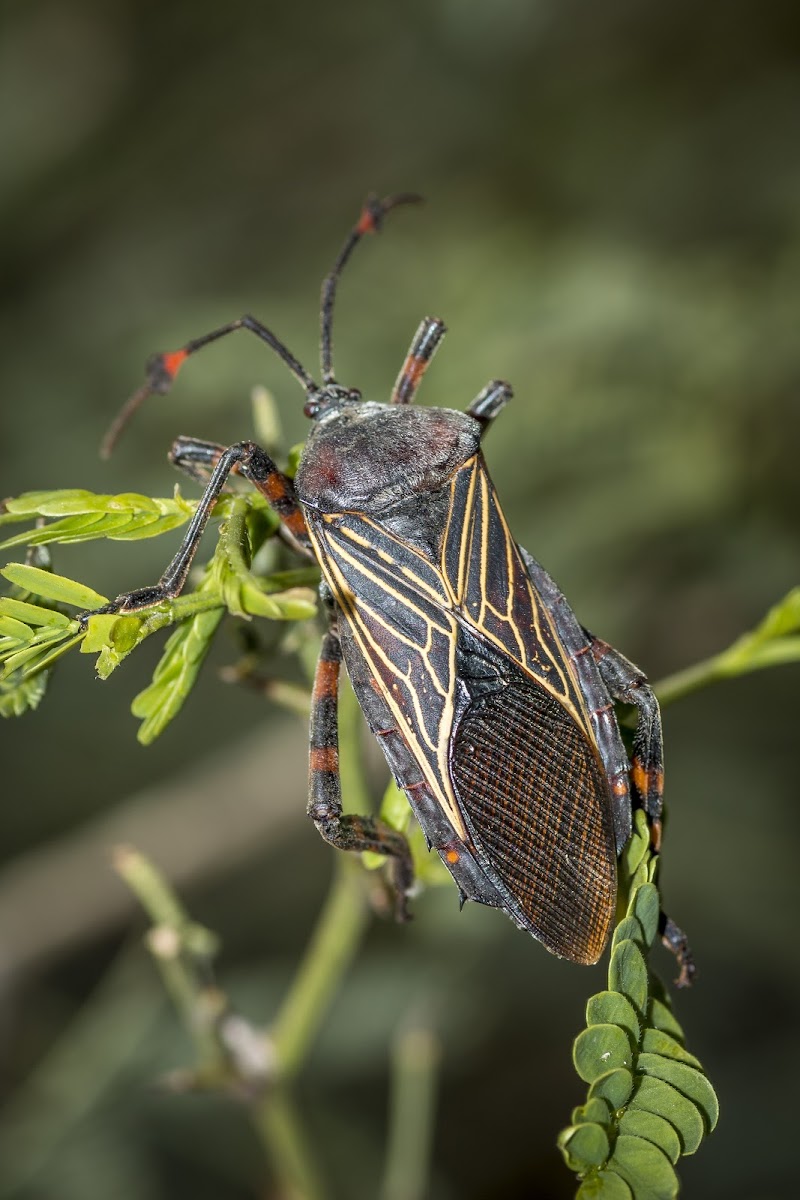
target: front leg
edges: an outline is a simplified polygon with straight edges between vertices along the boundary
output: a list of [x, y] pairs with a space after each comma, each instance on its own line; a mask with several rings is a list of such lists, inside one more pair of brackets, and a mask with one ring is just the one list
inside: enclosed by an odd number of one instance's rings
[[404, 836], [376, 817], [344, 813], [342, 807], [338, 744], [338, 692], [342, 655], [336, 612], [332, 610], [329, 628], [324, 637], [314, 679], [310, 724], [309, 793], [307, 811], [323, 838], [337, 848], [356, 852], [371, 851], [391, 857], [392, 865], [392, 881], [395, 892], [395, 913], [399, 921], [409, 920], [407, 900], [413, 881], [413, 868], [408, 842]]
[[310, 552], [308, 534], [292, 481], [281, 473], [271, 458], [253, 442], [240, 442], [226, 448], [193, 439], [182, 438], [177, 441], [171, 453], [172, 462], [184, 469], [202, 467], [212, 469], [207, 484], [178, 550], [156, 584], [119, 595], [115, 600], [94, 612], [81, 614], [80, 620], [84, 623], [89, 616], [102, 613], [131, 612], [142, 610], [179, 595], [183, 589], [201, 538], [211, 513], [230, 473], [236, 471], [249, 481], [265, 498], [284, 526], [300, 546]]
[[[634, 796], [647, 814], [653, 848], [657, 854], [661, 843], [664, 777], [662, 732], [660, 710], [656, 697], [645, 675], [632, 663], [607, 643], [584, 630], [601, 677], [613, 699], [636, 707], [638, 715], [633, 741], [630, 776]], [[680, 971], [676, 984], [680, 987], [690, 986], [696, 973], [693, 957], [686, 935], [663, 910], [660, 915], [659, 930], [663, 944], [676, 956]]]

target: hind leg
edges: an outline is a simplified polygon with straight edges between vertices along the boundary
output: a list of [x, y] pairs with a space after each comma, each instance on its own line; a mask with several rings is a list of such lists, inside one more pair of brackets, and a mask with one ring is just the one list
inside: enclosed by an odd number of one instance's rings
[[331, 608], [329, 628], [323, 640], [314, 680], [310, 726], [309, 774], [309, 796], [307, 810], [322, 837], [337, 848], [356, 852], [373, 851], [389, 857], [392, 864], [396, 917], [400, 921], [408, 920], [407, 900], [413, 881], [413, 870], [410, 852], [406, 838], [377, 817], [343, 813], [338, 746], [338, 697], [342, 652], [335, 608]]
[[[607, 689], [614, 700], [635, 706], [638, 716], [633, 742], [630, 776], [634, 797], [647, 814], [653, 848], [658, 853], [661, 842], [664, 780], [662, 727], [659, 704], [646, 677], [636, 666], [608, 644], [585, 631], [592, 655]], [[679, 966], [679, 975], [675, 985], [682, 987], [691, 985], [695, 974], [693, 956], [685, 933], [662, 910], [659, 927], [662, 942], [675, 956]]]

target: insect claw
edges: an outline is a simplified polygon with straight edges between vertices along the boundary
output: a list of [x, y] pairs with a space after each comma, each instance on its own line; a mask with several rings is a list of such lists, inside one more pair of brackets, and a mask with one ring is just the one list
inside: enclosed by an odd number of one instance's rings
[[94, 616], [113, 614], [119, 612], [120, 606], [117, 601], [113, 601], [101, 607], [91, 610], [86, 610], [79, 613], [75, 617], [82, 631], [87, 631], [89, 619]]

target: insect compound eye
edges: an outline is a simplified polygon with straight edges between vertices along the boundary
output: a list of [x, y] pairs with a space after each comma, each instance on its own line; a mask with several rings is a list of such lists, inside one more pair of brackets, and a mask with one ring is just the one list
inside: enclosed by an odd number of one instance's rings
[[362, 400], [362, 394], [360, 390], [356, 388], [352, 388], [347, 390], [347, 399], [352, 401], [357, 402]]
[[319, 414], [321, 408], [321, 404], [317, 395], [309, 395], [304, 406], [304, 415], [311, 419], [315, 419]]

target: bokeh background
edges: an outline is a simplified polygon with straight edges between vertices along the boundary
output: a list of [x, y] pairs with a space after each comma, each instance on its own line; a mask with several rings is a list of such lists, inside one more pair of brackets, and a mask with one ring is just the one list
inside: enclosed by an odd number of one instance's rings
[[[179, 431], [231, 442], [251, 433], [250, 388], [263, 382], [276, 393], [287, 444], [304, 436], [299, 390], [255, 339], [233, 337], [191, 363], [169, 401], [150, 404], [109, 464], [96, 458], [99, 436], [152, 349], [174, 346], [247, 310], [260, 314], [314, 371], [318, 285], [368, 190], [423, 192], [427, 206], [399, 213], [351, 265], [337, 309], [338, 374], [373, 398], [385, 397], [420, 316], [441, 314], [451, 331], [424, 385], [423, 401], [463, 407], [489, 377], [512, 379], [517, 395], [487, 441], [487, 454], [516, 534], [557, 578], [581, 618], [658, 678], [724, 647], [798, 580], [800, 200], [800, 9], [786, 0], [673, 1], [457, 0], [284, 4], [166, 0], [29, 0], [0, 10], [1, 493], [61, 485], [168, 495], [174, 482], [164, 452]], [[304, 946], [331, 874], [331, 855], [304, 817], [303, 724], [215, 677], [235, 651], [225, 635], [186, 711], [154, 748], [139, 748], [128, 706], [156, 660], [149, 645], [103, 686], [92, 679], [91, 659], [65, 661], [40, 712], [3, 726], [0, 897], [0, 1171], [19, 1200], [154, 1200], [172, 1195], [221, 1200], [272, 1195], [269, 1172], [242, 1109], [220, 1098], [168, 1096], [151, 1085], [162, 1073], [187, 1061], [191, 1051], [139, 940], [145, 924], [108, 865], [111, 845], [132, 840], [166, 868], [195, 916], [222, 935], [221, 981], [252, 1020], [268, 1020]], [[412, 1013], [428, 1013], [442, 1044], [431, 1200], [492, 1200], [573, 1194], [553, 1141], [583, 1091], [568, 1058], [587, 995], [603, 986], [601, 973], [558, 963], [495, 912], [458, 908], [453, 890], [422, 895], [410, 928], [376, 924], [333, 1009], [299, 1087], [301, 1113], [332, 1197], [376, 1197], [384, 1153], [390, 1040]], [[669, 822], [662, 880], [672, 913], [689, 930], [702, 975], [677, 1012], [722, 1097], [720, 1130], [681, 1170], [688, 1197], [786, 1197], [796, 1185], [796, 1147], [790, 1135], [798, 1058], [797, 669], [784, 668], [717, 687], [666, 712]], [[111, 594], [155, 579], [170, 551], [164, 541], [57, 550], [56, 568]]]

